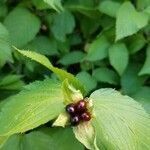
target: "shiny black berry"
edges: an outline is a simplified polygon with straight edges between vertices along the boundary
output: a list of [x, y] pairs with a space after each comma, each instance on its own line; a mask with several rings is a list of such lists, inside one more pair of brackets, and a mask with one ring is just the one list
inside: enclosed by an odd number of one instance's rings
[[70, 103], [72, 104], [67, 105], [66, 107], [66, 111], [71, 115], [73, 115], [75, 112], [75, 108], [74, 104]]
[[78, 112], [82, 112], [86, 111], [86, 101], [84, 100], [80, 100], [76, 105], [76, 109]]
[[83, 113], [82, 113], [80, 117], [82, 121], [88, 121], [92, 118], [91, 117], [90, 113], [86, 112], [85, 112]]
[[73, 117], [71, 117], [71, 125], [73, 126], [77, 126], [79, 124], [80, 120], [79, 116], [77, 115]]

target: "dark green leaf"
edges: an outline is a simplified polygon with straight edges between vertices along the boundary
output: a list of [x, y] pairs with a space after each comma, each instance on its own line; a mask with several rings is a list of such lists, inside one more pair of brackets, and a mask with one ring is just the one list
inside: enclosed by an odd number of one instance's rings
[[58, 54], [57, 48], [57, 44], [55, 40], [51, 38], [52, 39], [45, 37], [47, 36], [39, 36], [35, 37], [33, 41], [30, 42], [26, 47], [26, 49], [32, 50], [40, 53], [44, 55], [54, 55]]
[[146, 40], [142, 34], [137, 34], [133, 36], [128, 38], [127, 41], [127, 45], [130, 53], [133, 54], [137, 52], [143, 48], [146, 43]]
[[139, 75], [141, 75], [150, 74], [150, 45], [149, 45], [146, 52], [146, 59], [144, 64], [142, 68], [139, 73]]
[[146, 86], [144, 86], [140, 88], [139, 91], [138, 91], [133, 95], [131, 96], [140, 103], [142, 104], [142, 105], [149, 114], [150, 114], [150, 87]]
[[131, 95], [138, 91], [141, 87], [145, 80], [145, 78], [143, 77], [139, 77], [138, 74], [140, 68], [139, 64], [129, 64], [126, 70], [122, 76], [121, 79], [121, 84], [124, 95], [125, 94]]
[[23, 144], [24, 149], [31, 150], [84, 150], [84, 148], [75, 138], [71, 129], [67, 128], [48, 128], [50, 129], [46, 128], [48, 129], [43, 129], [29, 133], [30, 134], [25, 135], [23, 142], [24, 146]]

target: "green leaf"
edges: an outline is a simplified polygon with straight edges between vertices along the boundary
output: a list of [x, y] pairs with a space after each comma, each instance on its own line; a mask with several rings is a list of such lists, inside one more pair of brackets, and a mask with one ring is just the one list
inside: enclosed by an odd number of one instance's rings
[[98, 7], [98, 10], [101, 10], [99, 11], [107, 15], [112, 17], [116, 17], [117, 11], [119, 10], [120, 4], [120, 3], [114, 1], [109, 0], [105, 1], [102, 1]]
[[72, 128], [63, 128], [65, 129], [59, 128], [44, 128], [46, 129], [42, 129], [35, 131], [31, 132], [31, 133], [25, 135], [23, 141], [23, 148], [27, 150], [84, 150], [84, 148], [75, 138], [71, 129]]
[[88, 53], [86, 57], [86, 60], [92, 61], [101, 60], [107, 57], [108, 55], [108, 49], [110, 45], [110, 43], [108, 41], [105, 36], [101, 36], [99, 37], [93, 41], [90, 45], [88, 49]]
[[91, 123], [92, 122], [84, 122], [86, 123], [82, 123], [78, 125], [79, 126], [73, 128], [73, 132], [74, 132], [76, 138], [84, 145], [85, 145], [85, 147], [91, 150], [99, 150], [95, 142], [96, 142], [95, 132], [93, 127]]
[[1, 149], [2, 150], [21, 150], [22, 143], [23, 135], [16, 134], [18, 135], [14, 135], [10, 137], [7, 141], [7, 143], [6, 141]]
[[8, 9], [6, 5], [7, 4], [0, 4], [0, 18], [3, 17], [5, 17], [8, 11]]
[[64, 10], [61, 3], [61, 0], [42, 0], [46, 3], [58, 12], [60, 12]]
[[85, 94], [85, 90], [83, 85], [82, 85], [78, 79], [77, 79], [71, 74], [61, 69], [57, 68], [53, 66], [52, 65], [48, 59], [48, 58], [43, 55], [39, 54], [38, 53], [24, 50], [20, 50], [14, 47], [15, 49], [16, 50], [21, 54], [29, 58], [30, 58], [35, 61], [41, 64], [47, 68], [52, 71], [58, 76], [61, 81], [65, 81], [63, 80], [68, 79], [69, 83], [73, 85], [77, 90], [81, 90], [83, 93], [84, 94]]
[[57, 14], [56, 13], [53, 17], [53, 20], [54, 18], [53, 23], [51, 27], [51, 30], [54, 35], [54, 37], [58, 40], [62, 41], [63, 43], [66, 39], [66, 35], [70, 33], [72, 33], [73, 30], [75, 26], [75, 22], [74, 17], [69, 11], [64, 11], [64, 12]]
[[5, 143], [8, 139], [7, 135], [6, 137], [4, 136], [5, 137], [1, 136], [0, 137], [0, 150], [2, 148]]
[[26, 46], [25, 47], [26, 49], [30, 49], [36, 52], [38, 52], [44, 55], [47, 55], [52, 56], [58, 54], [57, 45], [56, 41], [53, 39], [52, 38], [50, 39], [45, 36], [39, 36], [35, 37], [33, 41], [32, 41]]
[[63, 105], [63, 93], [61, 87], [61, 86], [58, 82], [49, 79], [42, 81], [38, 81], [29, 85], [25, 87], [25, 90], [24, 90], [18, 94], [9, 98], [8, 98], [7, 102], [3, 104], [0, 114], [0, 123], [1, 121], [0, 128], [0, 136], [13, 135], [11, 134], [17, 133], [21, 133], [27, 131], [47, 122], [53, 119], [59, 115], [62, 111], [64, 106]]
[[65, 79], [62, 84], [62, 88], [64, 96], [64, 104], [66, 104], [66, 105], [71, 103], [75, 103], [84, 98], [83, 97], [83, 96], [81, 92], [79, 92], [81, 91], [76, 89], [71, 85], [70, 85], [67, 79]]
[[93, 33], [97, 31], [100, 25], [101, 21], [99, 18], [99, 16], [96, 17], [98, 18], [94, 18], [90, 19], [87, 17], [82, 17], [84, 18], [80, 19], [80, 23], [81, 31], [83, 34], [84, 38], [88, 39]]
[[96, 88], [97, 84], [96, 80], [87, 72], [83, 71], [81, 72], [80, 72], [75, 76], [78, 78], [81, 83], [83, 83], [83, 85], [84, 85], [87, 92], [89, 92], [94, 89]]
[[147, 13], [149, 16], [150, 19], [150, 3], [149, 5], [146, 9], [145, 8], [143, 12]]
[[112, 89], [102, 89], [94, 92], [90, 97], [93, 101], [94, 106], [95, 118], [93, 119], [93, 123], [95, 130], [97, 140], [97, 144], [99, 148], [103, 145], [105, 146], [105, 149], [109, 149], [114, 150], [118, 149], [121, 150], [148, 150], [149, 148], [150, 138], [149, 140], [150, 134], [150, 116], [146, 113], [141, 105], [135, 101], [131, 98], [130, 97], [121, 95], [120, 93]]
[[60, 114], [52, 125], [54, 127], [64, 127], [68, 124], [69, 120], [69, 114], [68, 116], [67, 112], [64, 112]]
[[21, 88], [24, 84], [23, 80], [22, 82], [21, 80], [21, 76], [20, 75], [10, 74], [8, 75], [3, 76], [5, 77], [1, 77], [0, 82], [0, 89], [9, 90], [16, 90], [21, 89]]
[[41, 10], [50, 8], [50, 6], [42, 0], [38, 1], [40, 0], [32, 0], [33, 5], [38, 9]]
[[127, 41], [128, 48], [130, 53], [133, 54], [137, 52], [143, 48], [146, 43], [146, 40], [142, 34], [137, 34], [133, 36], [128, 38]]
[[136, 3], [138, 9], [142, 10], [148, 6], [150, 6], [150, 1], [148, 0], [137, 0]]
[[94, 7], [94, 3], [96, 3], [92, 0], [85, 0], [87, 1], [83, 0], [78, 0], [74, 1], [70, 0], [67, 0], [66, 4], [65, 2], [65, 8], [69, 9], [71, 11], [78, 12], [88, 17], [93, 18], [97, 17], [99, 14], [97, 11], [98, 10]]
[[109, 48], [109, 57], [110, 63], [119, 74], [121, 76], [124, 72], [128, 64], [129, 56], [128, 51], [125, 44], [123, 43], [117, 43], [113, 45]]
[[144, 64], [139, 73], [139, 75], [141, 75], [150, 74], [150, 45], [149, 45], [146, 52], [146, 59]]
[[142, 105], [149, 114], [150, 114], [150, 87], [146, 86], [144, 86], [140, 88], [139, 91], [138, 91], [133, 95], [132, 96], [135, 100], [142, 104]]
[[110, 83], [108, 84], [118, 85], [119, 81], [119, 79], [118, 75], [114, 71], [107, 68], [103, 68], [105, 67], [101, 68], [98, 68], [93, 71], [93, 77], [95, 77], [95, 79], [99, 82]]
[[17, 7], [11, 11], [5, 19], [4, 22], [4, 24], [7, 28], [10, 34], [10, 37], [12, 45], [14, 45], [18, 47], [21, 47], [25, 45], [35, 37], [35, 36], [38, 32], [40, 28], [40, 22], [38, 18], [27, 10], [27, 9], [19, 7]]
[[122, 74], [121, 81], [121, 85], [123, 93], [128, 95], [132, 95], [138, 91], [144, 83], [146, 79], [147, 78], [138, 76], [138, 73], [141, 66], [139, 64], [135, 63], [130, 63], [127, 68], [123, 75]]
[[3, 67], [7, 61], [13, 62], [11, 51], [11, 48], [8, 42], [9, 40], [9, 34], [7, 30], [3, 24], [1, 22], [0, 25], [0, 67]]
[[65, 129], [59, 128], [43, 128], [23, 135], [19, 134], [18, 135], [14, 135], [11, 137], [9, 139], [4, 145], [2, 149], [1, 150], [40, 150], [84, 150], [84, 148], [75, 138], [71, 128], [63, 128]]
[[9, 39], [9, 35], [8, 31], [5, 26], [1, 23], [0, 24], [0, 40], [8, 41]]
[[116, 40], [119, 40], [123, 38], [131, 35], [137, 33], [137, 32], [148, 24], [148, 15], [144, 13], [140, 12], [137, 12], [133, 5], [129, 2], [124, 2], [119, 9], [117, 13], [116, 30]]
[[62, 57], [61, 58], [59, 61], [59, 63], [63, 64], [64, 65], [69, 65], [79, 63], [82, 61], [85, 55], [83, 52], [79, 51], [75, 51], [68, 53]]

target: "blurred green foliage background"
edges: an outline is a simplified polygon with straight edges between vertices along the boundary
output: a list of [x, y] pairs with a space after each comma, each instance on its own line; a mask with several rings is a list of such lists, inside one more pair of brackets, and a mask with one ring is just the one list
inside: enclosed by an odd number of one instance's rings
[[56, 79], [55, 75], [40, 65], [21, 56], [13, 50], [11, 46], [13, 45], [20, 49], [31, 50], [46, 55], [55, 66], [65, 69], [78, 77], [85, 85], [89, 93], [96, 89], [106, 87], [114, 88], [134, 98], [141, 103], [149, 113], [150, 111], [149, 103], [150, 104], [150, 0], [132, 0], [128, 1], [124, 0], [55, 0], [0, 0], [0, 100], [1, 100], [21, 90], [22, 86], [36, 80], [41, 80], [49, 76], [54, 79]]

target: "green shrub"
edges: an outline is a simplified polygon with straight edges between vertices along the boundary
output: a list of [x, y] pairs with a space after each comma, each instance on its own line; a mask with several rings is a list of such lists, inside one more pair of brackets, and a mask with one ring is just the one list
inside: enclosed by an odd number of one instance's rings
[[[67, 150], [74, 149], [81, 150], [85, 149], [98, 150], [104, 149], [113, 150], [148, 150], [150, 143], [150, 119], [149, 115], [150, 111], [150, 0], [132, 0], [128, 1], [122, 0], [32, 0], [1, 0], [0, 3], [0, 99], [0, 149], [5, 150], [35, 150]], [[77, 105], [82, 98], [86, 103], [86, 107], [84, 111], [90, 116], [90, 121], [85, 121], [80, 115], [84, 113], [77, 111], [77, 117], [81, 120], [77, 126], [73, 126], [72, 119], [76, 114], [70, 116], [64, 109], [69, 104]]]

